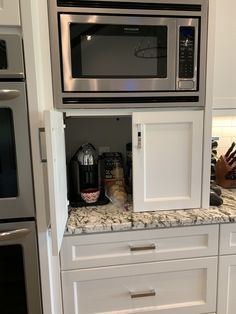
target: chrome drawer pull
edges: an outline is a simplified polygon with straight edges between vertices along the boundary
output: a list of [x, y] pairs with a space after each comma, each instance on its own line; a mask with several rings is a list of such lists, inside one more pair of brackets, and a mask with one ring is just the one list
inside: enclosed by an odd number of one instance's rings
[[152, 250], [156, 249], [156, 247], [155, 243], [151, 243], [151, 244], [140, 246], [136, 246], [132, 245], [128, 246], [130, 247], [130, 251], [139, 251], [148, 250]]
[[136, 292], [134, 291], [130, 291], [130, 297], [133, 298], [140, 298], [145, 297], [154, 296], [156, 295], [156, 291], [153, 289], [149, 289], [151, 290], [145, 290]]

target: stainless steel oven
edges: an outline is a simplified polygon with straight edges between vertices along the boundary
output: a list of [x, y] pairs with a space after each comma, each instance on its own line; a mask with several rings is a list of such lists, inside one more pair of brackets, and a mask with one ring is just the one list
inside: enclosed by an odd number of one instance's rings
[[31, 162], [29, 138], [28, 115], [26, 92], [26, 88], [24, 78], [24, 73], [22, 44], [20, 36], [16, 35], [5, 35], [0, 34], [0, 51], [1, 56], [0, 73], [0, 219], [10, 219], [31, 217], [35, 217]]
[[32, 220], [25, 222], [0, 223], [0, 286], [1, 314], [42, 314], [40, 296], [40, 290], [39, 273], [36, 236], [35, 224]]
[[53, 75], [56, 106], [65, 108], [76, 107], [82, 108], [115, 107], [151, 107], [181, 104], [204, 106], [207, 17], [207, 1], [195, 1], [187, 5], [185, 1], [174, 1], [170, 3], [166, 1], [148, 3], [139, 1], [125, 3], [118, 1], [114, 2], [104, 1], [76, 1], [50, 0], [50, 17]]
[[42, 314], [38, 257], [37, 238], [34, 201], [29, 134], [27, 98], [24, 65], [21, 36], [8, 29], [8, 33], [0, 34], [0, 295], [1, 297], [0, 312], [6, 314]]

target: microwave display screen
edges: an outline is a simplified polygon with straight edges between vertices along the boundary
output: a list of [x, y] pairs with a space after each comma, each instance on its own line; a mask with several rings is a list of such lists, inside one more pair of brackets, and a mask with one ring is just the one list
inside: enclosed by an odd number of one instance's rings
[[4, 40], [0, 40], [0, 70], [4, 70], [7, 69], [8, 65], [7, 66], [7, 61], [6, 46], [6, 42]]
[[72, 78], [129, 78], [136, 77], [140, 78], [144, 77], [167, 78], [167, 26], [162, 26], [150, 25], [146, 26], [126, 25], [90, 24], [71, 23], [70, 28], [71, 61], [72, 67]]

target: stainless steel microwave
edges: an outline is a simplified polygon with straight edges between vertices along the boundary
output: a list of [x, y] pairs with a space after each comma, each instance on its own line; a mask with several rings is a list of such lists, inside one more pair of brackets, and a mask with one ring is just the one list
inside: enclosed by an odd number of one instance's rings
[[60, 0], [56, 1], [50, 0], [51, 46], [55, 103], [58, 108], [114, 108], [137, 107], [190, 106], [204, 106], [205, 98], [205, 78], [207, 27], [207, 1], [194, 0], [192, 4], [184, 0], [174, 1], [148, 2], [138, 2], [80, 1], [75, 0], [69, 1]]

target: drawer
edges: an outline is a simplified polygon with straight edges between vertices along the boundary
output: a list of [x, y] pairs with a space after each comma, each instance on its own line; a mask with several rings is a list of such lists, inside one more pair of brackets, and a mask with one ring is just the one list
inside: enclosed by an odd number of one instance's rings
[[86, 235], [64, 236], [61, 252], [61, 269], [66, 270], [74, 269], [116, 265], [176, 259], [217, 255], [218, 249], [218, 225], [212, 225], [208, 226], [201, 226], [161, 229], [119, 232]]
[[220, 254], [236, 254], [236, 223], [232, 223], [234, 224], [221, 224], [220, 227]]
[[89, 314], [100, 313], [104, 314], [133, 313], [184, 314], [213, 313], [216, 309], [217, 263], [217, 257], [180, 260], [164, 262], [146, 263], [131, 265], [106, 267], [106, 268], [87, 269], [71, 271], [62, 271], [63, 302], [64, 306], [64, 313], [69, 314]]

